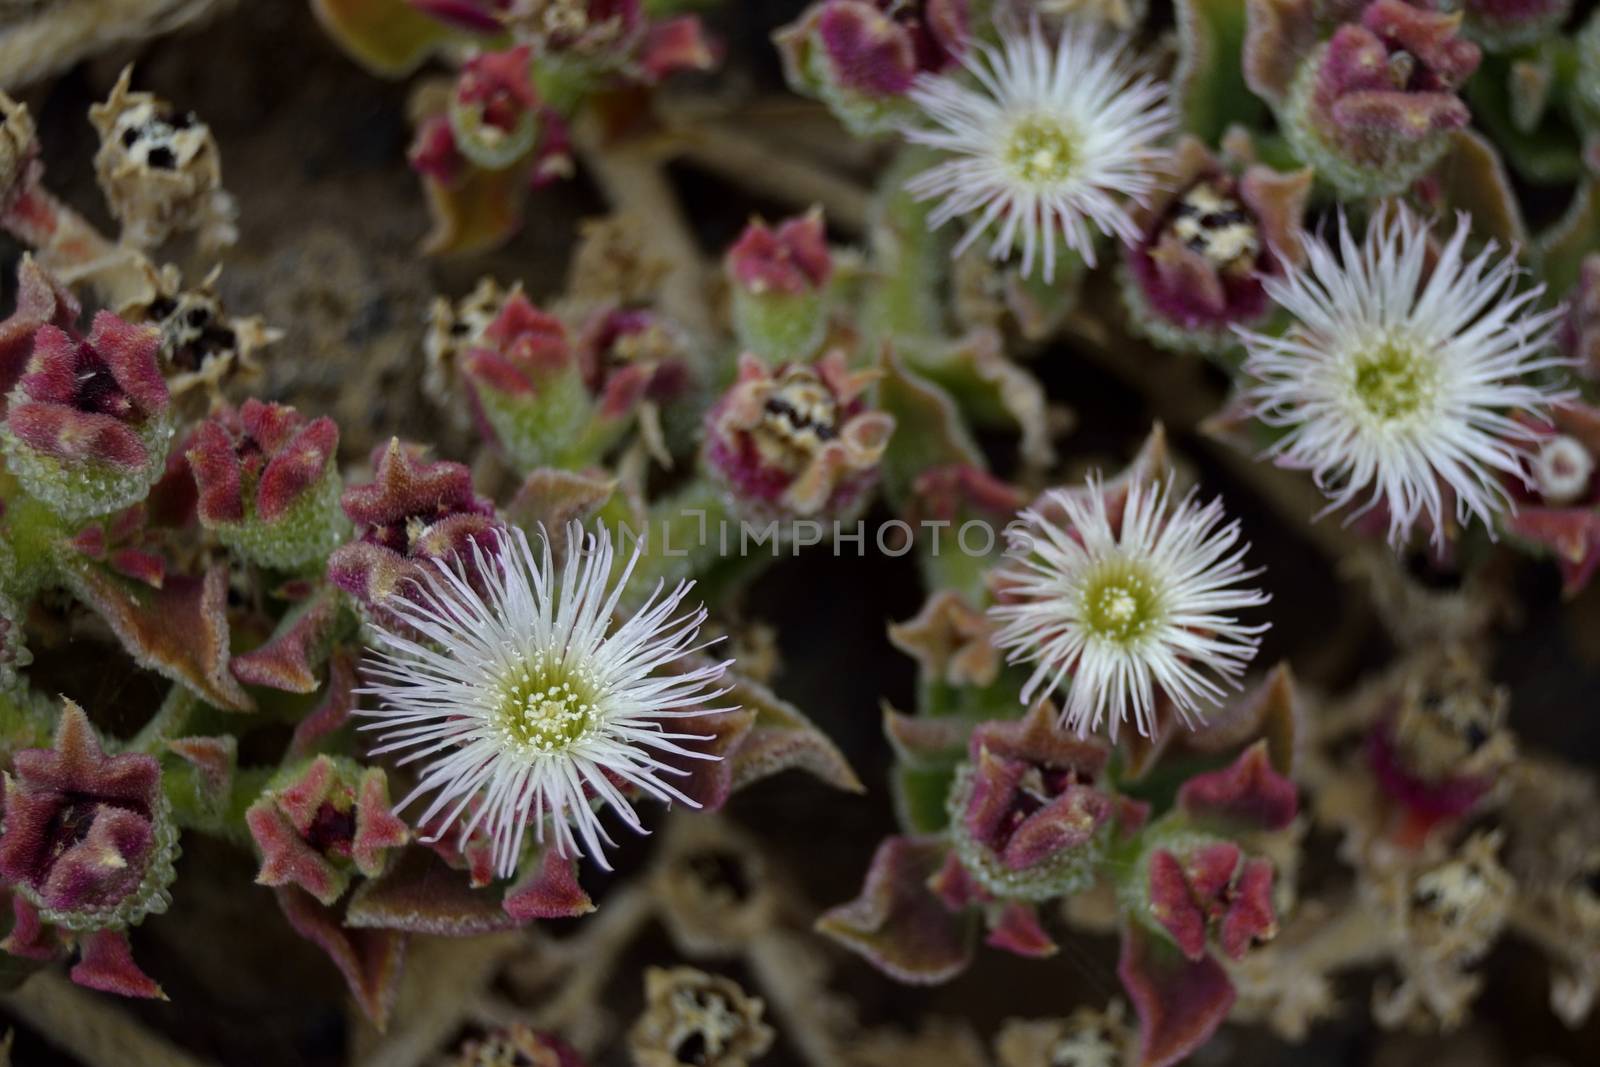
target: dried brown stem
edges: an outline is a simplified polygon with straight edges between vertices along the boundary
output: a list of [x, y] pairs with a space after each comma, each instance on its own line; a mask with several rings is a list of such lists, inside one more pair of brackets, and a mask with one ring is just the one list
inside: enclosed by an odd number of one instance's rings
[[780, 150], [763, 139], [732, 125], [705, 123], [682, 127], [672, 145], [680, 157], [749, 191], [803, 210], [815, 205], [821, 206], [830, 225], [853, 235], [865, 232], [871, 200], [869, 190], [829, 169], [797, 155]]
[[647, 145], [632, 143], [608, 144], [593, 122], [582, 121], [574, 128], [574, 142], [585, 164], [618, 213], [642, 228], [640, 245], [652, 255], [671, 266], [660, 293], [663, 309], [686, 328], [707, 337], [715, 332], [715, 321], [707, 295], [705, 262], [660, 161]]

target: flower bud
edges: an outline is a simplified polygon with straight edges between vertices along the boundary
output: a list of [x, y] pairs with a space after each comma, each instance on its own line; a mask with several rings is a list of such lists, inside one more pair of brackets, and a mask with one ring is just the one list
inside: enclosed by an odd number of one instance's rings
[[868, 409], [864, 393], [874, 373], [848, 371], [841, 353], [832, 352], [816, 364], [786, 364], [773, 370], [749, 354], [740, 358], [737, 381], [707, 415], [703, 456], [707, 469], [725, 488], [738, 515], [752, 520], [823, 516], [836, 519], [851, 516], [863, 508], [878, 476], [878, 467], [894, 424], [892, 416]]
[[153, 327], [132, 325], [102, 310], [86, 340], [55, 325], [41, 325], [35, 333], [31, 360], [9, 397], [0, 440], [9, 468], [26, 490], [66, 520], [76, 522], [139, 502], [161, 476], [173, 431], [169, 393], [157, 362], [161, 336]]
[[356, 540], [333, 551], [328, 564], [328, 579], [370, 610], [390, 619], [388, 625], [400, 627], [400, 621], [387, 614], [383, 604], [394, 596], [414, 596], [415, 582], [435, 566], [434, 561], [459, 558], [470, 567], [474, 543], [492, 551], [497, 525], [493, 503], [473, 493], [470, 470], [458, 463], [424, 461], [418, 451], [394, 439], [377, 455], [375, 479], [371, 484], [347, 487], [340, 501], [347, 517], [357, 525]]
[[959, 770], [949, 798], [951, 832], [957, 855], [966, 871], [989, 893], [1001, 899], [1040, 901], [1081, 891], [1091, 884], [1110, 835], [1115, 802], [1096, 785], [1108, 754], [1102, 745], [1081, 740], [1059, 727], [1054, 709], [1041, 702], [1021, 722], [988, 722], [972, 731], [969, 759]]
[[734, 323], [741, 347], [772, 363], [809, 360], [824, 339], [827, 327], [827, 292], [833, 269], [820, 210], [815, 210], [805, 216], [788, 220], [774, 230], [761, 221], [752, 221], [728, 253], [725, 266], [732, 286]]
[[[525, 471], [544, 466], [581, 464], [596, 458], [624, 433], [635, 396], [619, 404], [606, 390], [605, 368], [596, 365], [588, 376], [561, 320], [534, 307], [520, 291], [511, 293], [482, 334], [481, 339], [461, 360], [461, 372], [486, 437], [518, 468]], [[591, 382], [602, 391], [599, 405], [590, 388]]]
[[408, 842], [411, 832], [390, 808], [386, 775], [380, 768], [364, 768], [350, 759], [321, 756], [279, 774], [247, 811], [245, 821], [263, 859], [256, 882], [270, 886], [297, 885], [326, 905], [332, 905], [345, 891], [356, 874], [374, 878], [383, 872], [390, 852]]
[[449, 102], [448, 115], [456, 149], [477, 165], [493, 170], [503, 169], [532, 150], [539, 133], [539, 100], [532, 83], [531, 48], [525, 45], [502, 52], [486, 52], [475, 55], [464, 64]]
[[823, 100], [851, 130], [861, 135], [891, 130], [905, 115], [905, 97], [918, 74], [944, 72], [956, 63], [969, 44], [968, 0], [823, 0], [807, 9], [798, 21], [775, 35], [789, 83], [796, 91]]
[[5, 779], [5, 828], [0, 833], [0, 876], [39, 910], [43, 921], [77, 931], [129, 926], [167, 909], [178, 837], [162, 787], [159, 763], [148, 755], [129, 753], [108, 757], [82, 709], [66, 700], [51, 749], [23, 749], [14, 756], [14, 776]]
[[243, 558], [268, 568], [294, 569], [327, 557], [346, 537], [349, 525], [338, 506], [342, 485], [335, 462], [339, 428], [327, 416], [308, 421], [291, 407], [248, 399], [241, 409], [223, 408], [198, 427], [186, 453], [198, 487], [198, 514], [202, 523]]
[[1240, 959], [1255, 941], [1271, 939], [1278, 929], [1272, 901], [1274, 871], [1270, 861], [1258, 858], [1246, 859], [1240, 847], [1232, 841], [1200, 839], [1152, 849], [1144, 858], [1146, 907], [1143, 918], [1154, 922], [1191, 961], [1203, 958], [1209, 940], [1215, 942], [1230, 959]]
[[1358, 22], [1344, 24], [1300, 65], [1280, 118], [1295, 153], [1348, 197], [1401, 194], [1439, 160], [1450, 143], [1450, 133], [1467, 125], [1471, 115], [1456, 91], [1476, 69], [1482, 56], [1478, 47], [1460, 36], [1461, 16], [1428, 11], [1397, 0], [1376, 0], [1364, 9]]

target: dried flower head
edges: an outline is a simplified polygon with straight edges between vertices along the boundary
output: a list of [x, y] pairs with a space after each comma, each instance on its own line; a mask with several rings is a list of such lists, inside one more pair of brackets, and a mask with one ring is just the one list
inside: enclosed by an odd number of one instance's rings
[[0, 91], [0, 211], [8, 210], [37, 172], [38, 145], [34, 126], [27, 108]]
[[495, 1031], [483, 1037], [466, 1040], [447, 1062], [448, 1067], [586, 1067], [583, 1058], [567, 1044], [552, 1035], [535, 1030], [521, 1023], [514, 1023], [509, 1027]]
[[772, 1043], [773, 1031], [762, 1021], [763, 1001], [749, 996], [731, 980], [686, 967], [667, 970], [652, 968], [646, 971], [646, 1009], [629, 1033], [629, 1044], [638, 1067], [743, 1067], [763, 1055]]
[[1268, 595], [1240, 584], [1260, 572], [1245, 569], [1238, 520], [1226, 524], [1220, 499], [1203, 506], [1191, 494], [1173, 509], [1170, 483], [1137, 482], [1112, 495], [1094, 477], [1085, 492], [1050, 491], [1042, 505], [1062, 513], [1063, 523], [1034, 507], [1021, 513], [1022, 523], [1010, 530], [1010, 560], [994, 577], [1002, 599], [990, 612], [1002, 625], [995, 642], [1009, 651], [1011, 661], [1034, 660], [1038, 665], [1022, 690], [1024, 704], [1058, 689], [1072, 676], [1063, 719], [1082, 735], [1098, 727], [1106, 717], [1114, 741], [1121, 722], [1132, 716], [1141, 736], [1152, 733], [1158, 689], [1188, 722], [1225, 693], [1220, 682], [1236, 678], [1254, 656], [1265, 625], [1243, 625], [1232, 612], [1267, 603]]
[[1054, 280], [1059, 240], [1093, 266], [1095, 230], [1134, 243], [1139, 231], [1124, 208], [1125, 197], [1141, 203], [1157, 186], [1158, 141], [1172, 129], [1173, 117], [1158, 80], [1138, 73], [1123, 44], [1107, 40], [1093, 23], [1076, 21], [1064, 28], [1053, 46], [1036, 23], [1027, 31], [1003, 30], [999, 47], [980, 46], [961, 59], [977, 86], [956, 75], [919, 78], [910, 95], [930, 123], [904, 131], [911, 141], [938, 149], [953, 157], [914, 177], [906, 188], [920, 199], [940, 199], [929, 220], [934, 227], [960, 215], [970, 217], [969, 227], [956, 248], [957, 255], [994, 226], [999, 226], [989, 250], [993, 258], [1006, 258], [1021, 244], [1023, 276], [1030, 275], [1041, 254], [1045, 281]]
[[116, 309], [131, 321], [147, 321], [161, 328], [163, 340], [161, 354], [170, 389], [176, 399], [196, 391], [209, 401], [215, 401], [235, 378], [251, 378], [260, 373], [256, 353], [281, 338], [281, 331], [266, 326], [260, 316], [240, 317], [228, 315], [216, 288], [222, 268], [214, 268], [197, 286], [185, 287], [178, 267], [168, 264], [158, 272], [151, 270], [151, 292], [147, 300]]
[[712, 758], [684, 745], [702, 738], [669, 730], [671, 720], [709, 714], [728, 662], [709, 662], [676, 674], [656, 675], [694, 651], [705, 608], [677, 615], [692, 585], [685, 581], [663, 596], [661, 586], [628, 620], [613, 626], [613, 614], [640, 554], [638, 549], [613, 585], [614, 553], [608, 532], [586, 536], [573, 524], [564, 567], [556, 569], [547, 537], [538, 556], [520, 529], [500, 530], [489, 549], [473, 544], [473, 581], [462, 558], [425, 570], [415, 600], [396, 598], [390, 605], [405, 628], [380, 627], [364, 693], [380, 705], [359, 712], [376, 720], [365, 727], [383, 732], [375, 754], [403, 752], [402, 763], [424, 762], [420, 781], [397, 811], [427, 792], [437, 794], [417, 822], [458, 824], [463, 843], [484, 820], [494, 841], [495, 868], [502, 877], [515, 873], [525, 832], [531, 826], [541, 842], [548, 832], [565, 856], [587, 854], [606, 867], [602, 842], [610, 843], [595, 808], [609, 805], [636, 831], [644, 828], [623, 790], [698, 805], [666, 779], [682, 773], [668, 759]]
[[210, 129], [192, 112], [180, 112], [151, 93], [130, 91], [132, 66], [124, 69], [107, 101], [90, 108], [90, 118], [102, 142], [95, 158], [96, 172], [113, 215], [123, 224], [123, 239], [139, 247], [155, 247], [176, 233], [194, 231], [206, 247], [226, 246], [236, 240], [234, 199], [222, 188], [220, 153]]
[[1563, 363], [1549, 352], [1560, 312], [1533, 310], [1544, 287], [1516, 290], [1518, 267], [1491, 242], [1470, 260], [1464, 252], [1470, 228], [1465, 215], [1431, 267], [1428, 225], [1403, 208], [1376, 214], [1359, 246], [1342, 214], [1337, 251], [1322, 240], [1306, 240], [1307, 265], [1265, 282], [1269, 295], [1297, 318], [1298, 324], [1282, 337], [1241, 331], [1250, 355], [1245, 369], [1256, 379], [1249, 392], [1259, 419], [1285, 432], [1269, 452], [1285, 465], [1310, 469], [1336, 510], [1372, 493], [1357, 515], [1380, 503], [1388, 509], [1390, 544], [1401, 546], [1421, 518], [1430, 525], [1435, 545], [1444, 543], [1447, 500], [1453, 494], [1459, 522], [1477, 517], [1486, 523], [1513, 506], [1500, 478], [1525, 478], [1524, 462], [1534, 435], [1513, 413], [1542, 414], [1566, 395], [1535, 377]]
[[737, 381], [706, 416], [704, 457], [711, 474], [726, 487], [740, 514], [749, 518], [807, 516], [846, 517], [864, 505], [878, 477], [878, 467], [895, 424], [891, 416], [869, 408], [866, 391], [876, 375], [871, 371], [849, 371], [841, 353], [835, 350], [814, 364], [792, 363], [772, 369], [748, 354], [740, 358]]

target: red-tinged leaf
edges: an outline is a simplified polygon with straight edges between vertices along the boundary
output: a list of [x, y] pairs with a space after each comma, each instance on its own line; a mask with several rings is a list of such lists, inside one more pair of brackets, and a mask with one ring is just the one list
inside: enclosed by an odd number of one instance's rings
[[1563, 577], [1563, 594], [1571, 599], [1584, 589], [1600, 566], [1600, 513], [1588, 508], [1554, 508], [1526, 507], [1517, 513], [1503, 520], [1508, 533], [1514, 538], [1548, 551], [1555, 559]]
[[1236, 993], [1224, 969], [1208, 955], [1194, 962], [1185, 958], [1174, 946], [1136, 921], [1124, 924], [1118, 974], [1140, 1020], [1140, 1067], [1168, 1067], [1181, 1061], [1206, 1043], [1230, 1012]]
[[296, 725], [287, 756], [291, 761], [311, 755], [321, 741], [341, 728], [348, 721], [356, 703], [354, 691], [357, 679], [355, 654], [347, 648], [335, 649], [329, 660], [327, 688], [323, 698], [317, 707]]
[[1248, 829], [1278, 830], [1290, 825], [1298, 811], [1297, 790], [1293, 783], [1273, 769], [1265, 740], [1250, 746], [1230, 767], [1192, 778], [1183, 785], [1178, 794], [1178, 805], [1193, 817], [1217, 821], [1231, 826]]
[[577, 880], [575, 860], [560, 854], [558, 849], [547, 847], [526, 869], [522, 877], [507, 891], [502, 904], [505, 913], [519, 923], [540, 919], [568, 918], [580, 916], [594, 910], [594, 905]]
[[1029, 958], [1046, 958], [1058, 952], [1058, 947], [1041, 925], [1036, 907], [1030, 903], [1011, 900], [1002, 906], [985, 939], [986, 944]]
[[37, 907], [20, 894], [10, 893], [13, 922], [4, 940], [0, 942], [0, 950], [10, 955], [37, 962], [45, 962], [59, 958], [65, 946], [56, 929], [44, 923]]
[[351, 845], [351, 856], [360, 872], [370, 878], [378, 876], [383, 870], [390, 850], [399, 848], [410, 840], [410, 830], [404, 822], [394, 814], [390, 804], [387, 781], [384, 771], [378, 768], [368, 768], [363, 772], [357, 789], [355, 830]]
[[426, 255], [465, 255], [492, 250], [510, 238], [522, 225], [522, 207], [527, 191], [528, 178], [524, 166], [514, 164], [502, 170], [486, 170], [469, 166], [459, 180], [448, 185], [430, 176], [423, 175], [433, 225], [421, 244]]
[[342, 597], [338, 589], [325, 587], [312, 598], [290, 610], [267, 641], [251, 651], [232, 657], [231, 668], [234, 676], [243, 683], [299, 694], [313, 693], [320, 683], [316, 670], [328, 656], [331, 640], [341, 618]]
[[518, 920], [506, 912], [495, 893], [470, 888], [465, 873], [452, 869], [430, 850], [414, 848], [403, 851], [391, 870], [380, 877], [361, 884], [352, 895], [345, 914], [346, 927], [457, 937], [472, 936], [516, 927]]
[[829, 910], [817, 921], [816, 930], [862, 956], [895, 979], [912, 984], [933, 984], [951, 979], [971, 962], [973, 926], [968, 917], [952, 914], [928, 885], [946, 859], [949, 845], [938, 837], [890, 837], [880, 845], [869, 868], [861, 894], [854, 900]]
[[81, 936], [79, 940], [80, 960], [70, 969], [69, 976], [73, 982], [81, 986], [126, 997], [152, 999], [168, 999], [158, 983], [147, 976], [133, 960], [126, 932], [122, 930], [99, 930]]
[[202, 577], [168, 575], [159, 590], [121, 576], [105, 566], [83, 559], [66, 560], [62, 570], [73, 593], [103, 618], [135, 661], [190, 689], [205, 702], [229, 711], [252, 711], [255, 705], [229, 671], [229, 630], [226, 615], [227, 567], [215, 565]]
[[290, 924], [298, 934], [323, 949], [344, 977], [356, 1002], [377, 1029], [384, 1030], [397, 993], [407, 935], [389, 930], [344, 928], [337, 914], [300, 889], [286, 886], [277, 890], [278, 903]]
[[736, 790], [759, 780], [792, 768], [802, 769], [834, 787], [851, 792], [864, 792], [864, 787], [837, 747], [794, 706], [782, 700], [764, 686], [749, 679], [735, 678], [733, 688], [725, 699], [755, 713], [755, 720], [749, 731], [739, 740], [727, 758], [731, 769], [731, 789]]
[[262, 798], [246, 811], [245, 822], [263, 860], [255, 880], [257, 884], [273, 887], [293, 887], [324, 905], [333, 905], [348, 887], [350, 876], [313, 848], [269, 798]]

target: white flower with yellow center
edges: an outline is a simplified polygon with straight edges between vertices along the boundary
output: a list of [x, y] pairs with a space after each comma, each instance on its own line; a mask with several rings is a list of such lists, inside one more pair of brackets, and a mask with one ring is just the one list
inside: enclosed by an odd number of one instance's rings
[[482, 824], [492, 841], [497, 874], [513, 875], [527, 828], [542, 842], [547, 830], [564, 855], [587, 854], [606, 867], [602, 843], [611, 844], [596, 809], [610, 805], [633, 830], [645, 832], [623, 789], [698, 806], [667, 779], [684, 774], [682, 760], [717, 758], [684, 745], [705, 737], [669, 731], [670, 720], [725, 711], [711, 707], [728, 662], [689, 666], [679, 662], [705, 646], [695, 644], [706, 609], [678, 613], [692, 583], [683, 582], [665, 596], [661, 587], [624, 622], [613, 624], [621, 593], [640, 556], [637, 548], [617, 582], [611, 583], [614, 555], [608, 532], [587, 536], [573, 523], [565, 565], [556, 571], [547, 538], [537, 556], [519, 528], [499, 532], [498, 551], [477, 549], [470, 582], [462, 560], [431, 573], [413, 601], [397, 596], [389, 606], [416, 634], [378, 629], [363, 694], [378, 698], [379, 709], [359, 712], [376, 720], [364, 728], [381, 731], [377, 753], [404, 752], [401, 763], [420, 763], [420, 781], [397, 809], [430, 792], [437, 793], [418, 824], [458, 828], [463, 842]]
[[1139, 235], [1124, 206], [1128, 198], [1140, 203], [1158, 186], [1159, 140], [1175, 128], [1161, 82], [1138, 72], [1119, 41], [1108, 37], [1090, 20], [1071, 20], [1053, 46], [1036, 23], [1028, 31], [1002, 30], [999, 47], [978, 46], [962, 57], [970, 81], [959, 73], [920, 76], [909, 95], [931, 124], [905, 129], [908, 140], [941, 150], [952, 157], [911, 179], [906, 188], [919, 199], [941, 199], [928, 220], [935, 227], [961, 215], [971, 218], [956, 251], [957, 256], [991, 228], [999, 226], [990, 247], [991, 258], [1007, 258], [1021, 242], [1023, 276], [1029, 276], [1042, 253], [1044, 280], [1053, 281], [1059, 240], [1093, 266], [1095, 230], [1131, 242]]
[[1239, 330], [1249, 352], [1245, 371], [1255, 379], [1247, 391], [1255, 413], [1266, 425], [1286, 431], [1269, 452], [1284, 465], [1310, 470], [1336, 511], [1367, 495], [1361, 513], [1381, 502], [1388, 510], [1388, 540], [1398, 548], [1421, 516], [1429, 519], [1435, 544], [1443, 544], [1448, 491], [1460, 523], [1476, 517], [1490, 525], [1496, 514], [1514, 507], [1501, 478], [1524, 479], [1538, 441], [1531, 427], [1513, 417], [1518, 412], [1539, 414], [1569, 396], [1542, 378], [1565, 362], [1551, 352], [1560, 310], [1535, 311], [1543, 286], [1517, 290], [1518, 267], [1491, 242], [1469, 259], [1465, 252], [1469, 226], [1465, 214], [1431, 266], [1427, 225], [1406, 209], [1378, 212], [1359, 246], [1341, 214], [1337, 251], [1323, 240], [1306, 239], [1306, 265], [1263, 280], [1269, 296], [1298, 320], [1281, 338]]
[[1240, 585], [1261, 572], [1245, 569], [1238, 520], [1226, 524], [1220, 499], [1202, 507], [1191, 494], [1172, 509], [1169, 484], [1133, 483], [1115, 519], [1099, 479], [1091, 479], [1085, 492], [1050, 491], [1042, 508], [1062, 515], [1061, 524], [1037, 508], [1024, 511], [1010, 533], [1009, 559], [996, 576], [1002, 599], [989, 613], [1002, 624], [994, 639], [1012, 662], [1031, 660], [1037, 665], [1020, 694], [1025, 705], [1059, 689], [1070, 675], [1063, 720], [1083, 736], [1108, 719], [1113, 742], [1121, 722], [1131, 717], [1142, 736], [1152, 733], [1157, 692], [1165, 693], [1186, 723], [1200, 716], [1202, 705], [1215, 703], [1255, 656], [1264, 625], [1243, 625], [1233, 612], [1268, 603], [1267, 594]]

